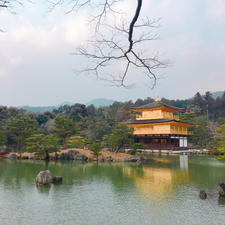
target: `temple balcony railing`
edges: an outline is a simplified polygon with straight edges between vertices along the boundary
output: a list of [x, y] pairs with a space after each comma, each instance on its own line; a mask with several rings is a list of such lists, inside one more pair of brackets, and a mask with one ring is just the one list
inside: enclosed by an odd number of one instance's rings
[[175, 120], [179, 120], [179, 116], [175, 115], [173, 115], [173, 119]]
[[168, 134], [177, 135], [193, 135], [193, 132], [187, 131], [150, 131], [152, 132], [148, 131], [143, 132], [139, 131], [134, 131], [134, 135], [146, 135], [144, 134], [149, 135], [154, 135], [161, 134], [170, 135]]
[[170, 134], [176, 134], [189, 135], [193, 135], [193, 132], [189, 131], [171, 131]]
[[179, 116], [175, 115], [170, 116], [166, 115], [159, 115], [155, 116], [157, 115], [149, 117], [145, 117], [142, 115], [136, 115], [136, 120], [143, 120], [158, 119], [168, 119], [175, 120], [179, 121]]

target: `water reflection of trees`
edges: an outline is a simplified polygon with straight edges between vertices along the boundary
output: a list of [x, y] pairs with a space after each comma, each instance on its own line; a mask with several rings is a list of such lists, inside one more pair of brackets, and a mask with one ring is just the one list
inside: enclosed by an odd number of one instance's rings
[[[72, 185], [84, 185], [88, 182], [100, 181], [101, 182], [107, 181], [111, 183], [115, 191], [125, 191], [132, 188], [137, 188], [145, 192], [149, 192], [159, 194], [172, 189], [174, 184], [183, 182], [187, 179], [187, 175], [183, 175], [173, 168], [175, 164], [171, 164], [171, 160], [161, 158], [148, 164], [142, 164], [104, 163], [99, 164], [95, 162], [91, 163], [81, 163], [72, 161], [62, 162], [51, 162], [47, 163], [38, 161], [6, 161], [0, 163], [0, 180], [4, 185], [12, 187], [20, 187], [22, 183], [26, 182], [26, 185], [34, 185], [34, 180], [39, 171], [42, 170], [49, 169], [53, 175], [62, 176], [63, 178], [63, 187], [59, 186], [52, 189], [57, 192], [61, 190], [61, 188], [68, 189], [72, 188]], [[38, 189], [40, 193], [44, 190]], [[44, 192], [46, 192], [45, 188]]]
[[35, 174], [37, 174], [43, 167], [43, 165], [42, 164], [30, 163], [26, 163], [19, 161], [10, 160], [0, 161], [0, 181], [6, 186], [15, 187], [20, 187], [22, 182], [25, 182], [31, 185], [32, 184], [34, 183]]
[[[111, 164], [105, 163], [99, 164], [95, 162], [93, 163], [83, 163], [71, 161], [63, 162], [51, 162], [47, 163], [40, 161], [13, 161], [8, 160], [0, 162], [0, 182], [6, 186], [15, 187], [20, 187], [22, 183], [26, 182], [26, 185], [34, 185], [34, 180], [39, 171], [47, 169], [51, 171], [52, 175], [63, 176], [63, 181], [64, 187], [69, 188], [73, 185], [81, 185], [87, 182], [91, 182], [95, 180], [107, 180], [111, 182], [113, 187], [117, 189], [122, 189], [128, 185], [133, 185], [132, 178], [123, 175], [123, 169], [120, 163]], [[54, 188], [54, 190], [60, 190], [60, 186], [59, 188]]]
[[54, 187], [53, 191], [56, 192], [66, 188], [70, 189], [75, 185], [84, 185], [88, 183], [96, 181], [101, 182], [110, 182], [115, 191], [122, 191], [134, 188], [136, 188], [144, 194], [155, 194], [156, 196], [163, 195], [166, 193], [172, 193], [179, 186], [187, 183], [191, 183], [198, 187], [214, 188], [219, 181], [225, 181], [224, 167], [214, 166], [208, 164], [207, 162], [212, 162], [212, 159], [201, 157], [190, 158], [188, 165], [190, 167], [185, 169], [180, 167], [179, 157], [168, 156], [158, 157], [153, 156], [151, 161], [145, 164], [121, 163], [101, 163], [99, 164], [95, 162], [91, 163], [81, 163], [76, 161], [56, 162], [52, 162], [46, 163], [42, 161], [12, 161], [8, 160], [4, 161], [0, 161], [0, 182], [4, 185], [13, 188], [20, 187], [24, 182], [27, 185], [34, 185], [34, 179], [41, 169], [42, 170], [49, 169], [53, 175], [62, 176], [63, 178], [63, 185], [61, 186]]
[[37, 190], [39, 193], [48, 195], [49, 194], [51, 189], [51, 185], [42, 186], [38, 185], [40, 186], [36, 186]]
[[225, 197], [219, 197], [218, 200], [218, 204], [220, 205], [224, 205], [225, 207]]
[[189, 164], [189, 170], [190, 180], [193, 184], [199, 188], [203, 188], [202, 187], [210, 189], [215, 189], [218, 183], [221, 182], [225, 182], [225, 164], [222, 164], [215, 159], [211, 157], [201, 156], [192, 156], [194, 157], [190, 157]]

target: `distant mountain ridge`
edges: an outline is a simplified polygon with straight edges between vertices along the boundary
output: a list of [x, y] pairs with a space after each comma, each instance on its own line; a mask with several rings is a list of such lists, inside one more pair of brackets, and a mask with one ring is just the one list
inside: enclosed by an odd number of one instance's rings
[[114, 100], [102, 98], [96, 98], [98, 99], [94, 99], [86, 103], [87, 107], [89, 105], [94, 105], [95, 107], [108, 106], [109, 106], [115, 102]]
[[[22, 108], [28, 111], [29, 112], [36, 112], [43, 113], [47, 111], [53, 111], [55, 109], [59, 108], [60, 106], [67, 105], [72, 105], [76, 103], [68, 102], [64, 102], [60, 104], [55, 106], [21, 106], [17, 108]], [[101, 107], [108, 106], [112, 105], [115, 101], [111, 99], [99, 98], [95, 98], [97, 99], [94, 99], [85, 103], [86, 106], [93, 105], [96, 107]], [[224, 92], [225, 91], [218, 91], [216, 92], [212, 92], [212, 97], [215, 99], [222, 96]]]
[[24, 109], [25, 110], [29, 112], [36, 112], [43, 113], [47, 111], [53, 111], [53, 110], [58, 108], [60, 106], [19, 106], [18, 108]]
[[[58, 105], [54, 106], [21, 106], [17, 107], [20, 108], [24, 109], [29, 112], [36, 112], [43, 113], [47, 111], [53, 111], [55, 109], [59, 108], [60, 106], [67, 105], [72, 105], [77, 103], [75, 103], [70, 102], [66, 101]], [[95, 107], [108, 106], [109, 106], [115, 102], [114, 100], [101, 98], [96, 98], [98, 99], [94, 99], [84, 104], [88, 106], [90, 105], [94, 105]]]
[[216, 91], [218, 92], [213, 92], [212, 95], [213, 98], [215, 99], [219, 97], [220, 98], [221, 98], [224, 92], [225, 91]]
[[20, 106], [17, 108], [21, 108], [26, 110], [30, 112], [36, 112], [43, 113], [47, 111], [53, 111], [55, 109], [59, 108], [61, 106], [66, 105], [70, 105], [70, 106], [74, 104], [75, 103], [68, 102], [64, 102], [58, 105], [52, 106]]

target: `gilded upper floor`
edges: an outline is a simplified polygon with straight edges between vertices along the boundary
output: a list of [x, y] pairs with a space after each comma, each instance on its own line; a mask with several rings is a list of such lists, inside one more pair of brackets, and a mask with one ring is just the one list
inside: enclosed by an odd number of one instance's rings
[[179, 117], [178, 115], [174, 115], [174, 113], [182, 111], [182, 109], [168, 105], [159, 101], [155, 101], [155, 102], [145, 105], [139, 107], [135, 107], [134, 106], [133, 111], [137, 112], [136, 119], [135, 121], [128, 122], [128, 126], [134, 128], [134, 133], [135, 135], [156, 134], [169, 134], [188, 135], [192, 135], [192, 131], [191, 133], [187, 128], [195, 125], [193, 124], [180, 121], [179, 122]]
[[183, 110], [181, 108], [173, 107], [159, 101], [155, 101], [155, 102], [145, 105], [138, 107], [132, 107], [133, 111], [137, 112], [136, 119], [136, 120], [140, 120], [159, 119], [166, 119], [179, 120], [179, 116], [178, 115], [174, 115], [175, 112], [179, 112]]
[[192, 135], [193, 133], [189, 131], [188, 132], [188, 127], [191, 126], [193, 126], [193, 124], [182, 123], [180, 122], [171, 121], [165, 122], [167, 121], [161, 121], [163, 122], [156, 123], [152, 122], [152, 123], [143, 124], [137, 123], [132, 123], [132, 122], [127, 126], [134, 128], [134, 135], [143, 135], [162, 134], [168, 134], [187, 135]]

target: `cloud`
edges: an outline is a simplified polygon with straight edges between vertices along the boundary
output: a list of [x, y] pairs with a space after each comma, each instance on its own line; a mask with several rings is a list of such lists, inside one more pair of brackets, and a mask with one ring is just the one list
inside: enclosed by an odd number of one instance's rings
[[208, 5], [207, 10], [208, 16], [209, 16], [214, 19], [217, 20], [219, 20], [224, 23], [225, 13], [225, 1], [223, 0], [215, 0], [213, 1], [209, 0], [207, 1]]
[[[91, 37], [92, 31], [86, 22], [88, 12], [82, 12], [78, 15], [74, 14], [65, 15], [61, 10], [46, 14], [44, 10], [32, 5], [32, 11], [25, 7], [25, 12], [21, 12], [14, 16], [6, 11], [0, 11], [0, 25], [6, 32], [0, 33], [0, 104], [29, 104], [50, 105], [73, 99], [77, 101], [87, 101], [93, 98], [102, 96], [118, 100], [159, 95], [172, 98], [183, 98], [191, 96], [197, 91], [216, 90], [224, 89], [225, 78], [224, 74], [225, 70], [224, 16], [225, 10], [225, 2], [221, 0], [212, 1], [208, 0], [199, 1], [193, 0], [150, 0], [144, 1], [142, 15], [152, 18], [161, 18], [162, 27], [155, 30], [161, 35], [161, 40], [147, 43], [145, 48], [150, 51], [159, 52], [164, 59], [169, 59], [173, 65], [165, 70], [155, 72], [166, 78], [159, 81], [159, 85], [152, 91], [144, 86], [148, 81], [134, 69], [129, 81], [140, 84], [129, 90], [110, 88], [103, 83], [95, 81], [94, 77], [83, 76], [77, 77], [72, 71], [78, 66], [87, 62], [69, 55], [78, 45]], [[136, 5], [127, 0], [117, 6], [117, 9], [127, 9], [130, 17]], [[117, 17], [115, 21], [119, 21], [122, 17]]]
[[35, 44], [41, 47], [44, 46], [54, 45], [57, 42], [62, 41], [67, 44], [78, 43], [83, 40], [88, 36], [87, 26], [85, 26], [85, 19], [83, 15], [76, 16], [72, 14], [65, 15], [64, 19], [60, 21], [56, 20], [53, 25], [49, 26], [48, 21], [51, 18], [48, 18], [45, 25], [42, 24], [40, 25], [33, 24], [27, 20], [21, 15], [16, 16], [12, 15], [7, 12], [3, 12], [5, 13], [0, 14], [0, 21], [3, 23], [7, 30], [5, 33], [0, 36], [0, 41], [16, 42], [20, 42], [27, 41]]
[[48, 52], [59, 52], [64, 49], [69, 53], [69, 48], [76, 46], [88, 37], [89, 33], [85, 25], [85, 21], [82, 15], [78, 17], [73, 15], [64, 16], [66, 17], [60, 21], [55, 21], [55, 23], [49, 27], [48, 23], [45, 25], [37, 25], [33, 24], [27, 20], [21, 15], [15, 16], [6, 11], [0, 14], [0, 20], [4, 26], [8, 28], [5, 33], [0, 33], [0, 43], [1, 47], [0, 56], [1, 61], [0, 62], [1, 66], [0, 73], [0, 77], [9, 74], [12, 69], [21, 64], [25, 64], [30, 62], [35, 55], [39, 55], [40, 56]]

